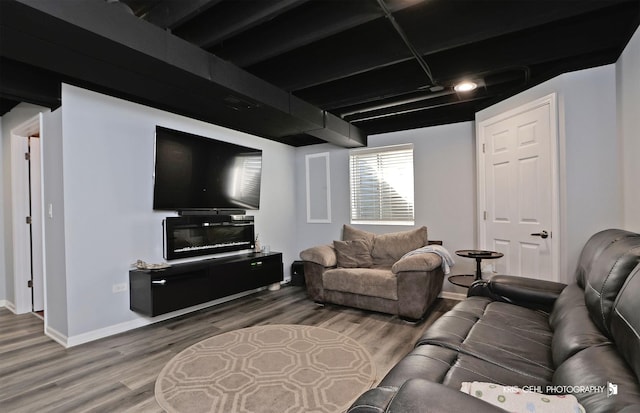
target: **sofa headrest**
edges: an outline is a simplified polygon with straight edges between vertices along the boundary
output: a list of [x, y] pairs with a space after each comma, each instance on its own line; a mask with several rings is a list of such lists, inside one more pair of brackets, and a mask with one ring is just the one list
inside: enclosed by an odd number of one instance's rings
[[343, 228], [343, 240], [346, 241], [360, 239], [364, 239], [371, 242], [372, 247], [371, 254], [375, 266], [388, 266], [390, 267], [406, 253], [427, 245], [428, 241], [428, 234], [426, 225], [410, 230], [384, 234], [376, 234], [353, 227], [349, 225], [345, 224]]
[[591, 318], [601, 331], [610, 336], [609, 326], [614, 303], [619, 292], [631, 272], [640, 262], [640, 236], [622, 238], [611, 244], [600, 253], [597, 260], [593, 261], [589, 269], [584, 274], [584, 280], [585, 302]]
[[368, 241], [373, 245], [373, 240], [377, 234], [363, 230], [362, 230], [347, 224], [343, 224], [343, 231], [342, 240], [347, 241], [357, 240], [360, 239], [364, 239]]
[[616, 299], [611, 317], [610, 327], [612, 336], [620, 352], [634, 371], [636, 376], [640, 377], [640, 271], [640, 265], [637, 265], [627, 279]]
[[612, 244], [624, 238], [633, 237], [637, 237], [639, 234], [624, 230], [618, 229], [607, 229], [594, 234], [585, 244], [582, 250], [577, 266], [575, 275], [578, 285], [584, 289], [586, 284], [585, 281], [585, 274], [589, 272], [592, 264], [596, 261], [601, 253]]

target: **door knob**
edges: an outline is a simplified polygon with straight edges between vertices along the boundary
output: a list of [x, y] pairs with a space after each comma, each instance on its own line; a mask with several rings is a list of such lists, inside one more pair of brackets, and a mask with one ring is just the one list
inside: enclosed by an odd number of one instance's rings
[[549, 233], [545, 230], [544, 230], [539, 233], [533, 233], [529, 235], [534, 236], [538, 236], [544, 239], [548, 238], [549, 237]]

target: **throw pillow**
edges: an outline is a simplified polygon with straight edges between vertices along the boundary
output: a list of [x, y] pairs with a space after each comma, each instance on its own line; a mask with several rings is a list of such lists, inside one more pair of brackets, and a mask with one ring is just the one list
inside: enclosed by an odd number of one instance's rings
[[426, 227], [423, 226], [415, 229], [404, 231], [379, 235], [375, 237], [371, 253], [376, 265], [391, 266], [402, 257], [406, 253], [421, 247], [427, 245], [428, 236]]
[[364, 239], [372, 245], [376, 234], [363, 230], [359, 229], [347, 224], [343, 224], [343, 234], [342, 239], [345, 241], [356, 240], [360, 240]]
[[369, 268], [373, 264], [370, 252], [370, 243], [364, 239], [357, 239], [359, 240], [339, 241], [334, 241], [334, 247], [336, 251], [337, 259], [337, 266], [344, 268]]

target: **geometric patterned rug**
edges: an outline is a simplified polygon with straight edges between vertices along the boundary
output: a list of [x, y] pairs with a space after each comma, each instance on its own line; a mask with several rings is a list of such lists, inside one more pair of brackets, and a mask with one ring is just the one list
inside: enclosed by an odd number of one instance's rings
[[205, 412], [220, 413], [336, 413], [345, 411], [360, 394], [372, 386], [376, 378], [375, 368], [370, 354], [354, 340], [336, 332], [318, 327], [295, 325], [265, 325], [236, 330], [209, 338], [186, 349], [174, 357], [162, 370], [155, 384], [155, 396], [160, 406], [168, 412], [193, 413]]

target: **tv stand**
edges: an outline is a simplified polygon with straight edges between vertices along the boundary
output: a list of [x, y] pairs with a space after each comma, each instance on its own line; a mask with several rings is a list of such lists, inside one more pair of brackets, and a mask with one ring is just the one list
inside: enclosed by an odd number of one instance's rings
[[134, 269], [129, 271], [130, 287], [130, 310], [152, 317], [200, 304], [242, 292], [252, 290], [283, 281], [283, 271], [282, 254], [277, 252], [265, 253], [252, 253], [231, 256], [186, 263], [174, 264], [169, 268], [158, 270], [142, 270]]
[[178, 213], [179, 216], [200, 216], [223, 215], [246, 215], [246, 210], [242, 209], [229, 208], [225, 209], [195, 209], [179, 210]]

